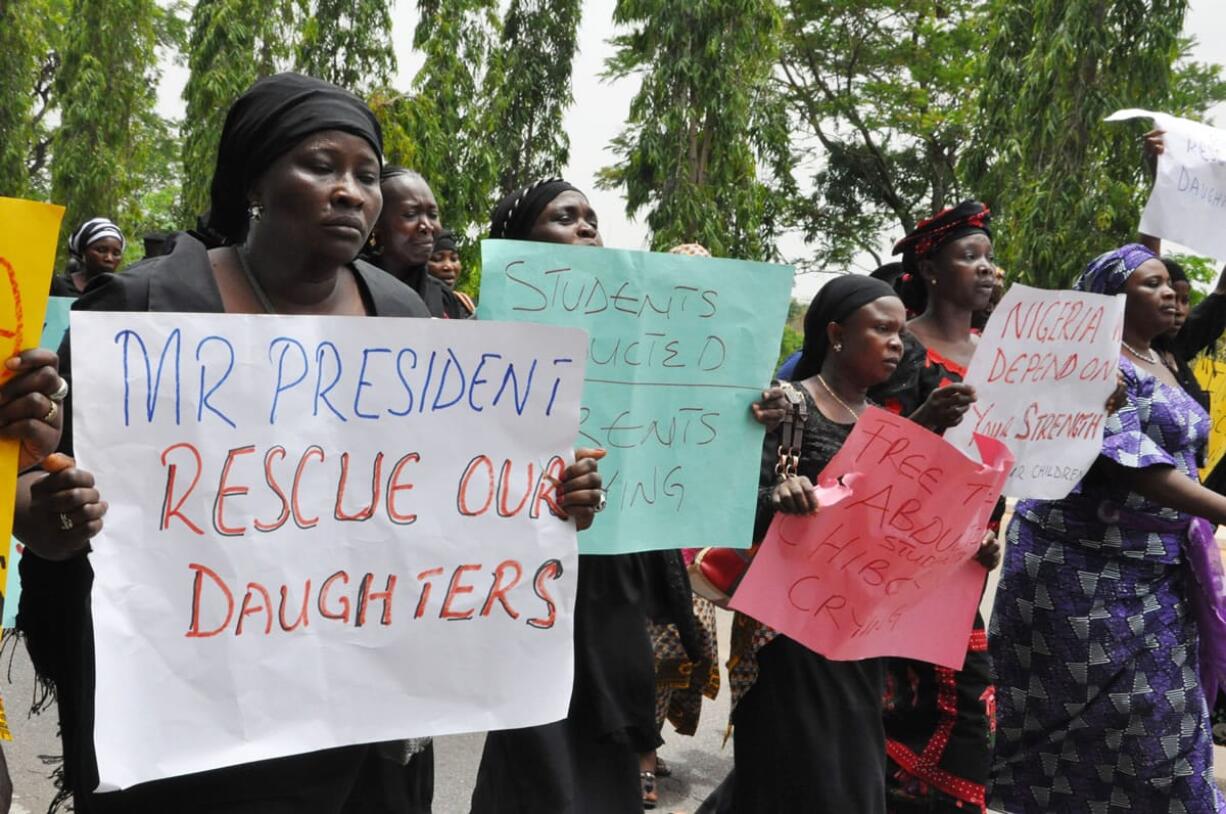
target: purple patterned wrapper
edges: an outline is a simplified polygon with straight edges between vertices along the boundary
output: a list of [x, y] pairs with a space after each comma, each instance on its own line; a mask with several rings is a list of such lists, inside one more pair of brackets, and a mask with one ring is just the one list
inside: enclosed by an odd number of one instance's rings
[[1223, 570], [1221, 555], [1214, 537], [1214, 526], [1206, 520], [1195, 517], [1188, 530], [1186, 553], [1195, 584], [1189, 586], [1190, 599], [1193, 606], [1200, 637], [1200, 677], [1205, 697], [1211, 705], [1216, 698], [1219, 688], [1226, 684], [1226, 575]]

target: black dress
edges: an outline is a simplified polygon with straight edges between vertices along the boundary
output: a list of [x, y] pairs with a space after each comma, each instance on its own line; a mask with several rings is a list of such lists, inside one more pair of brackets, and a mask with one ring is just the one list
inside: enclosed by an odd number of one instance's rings
[[[735, 770], [699, 809], [710, 814], [777, 814], [781, 812], [824, 812], [854, 814], [885, 814], [885, 739], [882, 722], [883, 660], [833, 661], [739, 613], [735, 620], [729, 673], [732, 686]], [[851, 426], [831, 421], [820, 412], [810, 394], [802, 389], [809, 408], [798, 471], [813, 482], [850, 435]], [[762, 540], [775, 513], [771, 502], [780, 437], [778, 430], [765, 435], [754, 539]]]
[[[1170, 340], [1162, 339], [1155, 342], [1159, 349], [1170, 353], [1176, 364], [1175, 373], [1180, 384], [1206, 410], [1210, 410], [1209, 397], [1200, 386], [1189, 364], [1197, 355], [1215, 345], [1226, 329], [1226, 294], [1211, 293], [1205, 297], [1191, 311], [1177, 336]], [[1205, 478], [1204, 485], [1216, 492], [1226, 495], [1226, 465], [1219, 463]]]
[[575, 678], [567, 719], [536, 727], [488, 733], [472, 799], [472, 814], [637, 814], [642, 811], [638, 752], [653, 749], [659, 742], [655, 721], [654, 661], [648, 629], [648, 608], [652, 606], [653, 566], [660, 560], [652, 553], [607, 556], [580, 555], [575, 614]]
[[[40, 679], [55, 686], [64, 752], [63, 791], [79, 814], [337, 814], [404, 814], [392, 798], [369, 793], [361, 800], [351, 797], [359, 779], [382, 770], [372, 745], [344, 747], [150, 782], [119, 792], [96, 794], [98, 775], [94, 744], [94, 639], [90, 599], [93, 573], [86, 554], [61, 562], [42, 559], [28, 549], [20, 565], [23, 587], [17, 625], [25, 634], [31, 657]], [[138, 263], [119, 275], [101, 275], [75, 304], [74, 310], [154, 312], [220, 313], [224, 310], [204, 245], [186, 235], [177, 242], [172, 254]], [[411, 290], [379, 270], [359, 261], [353, 268], [369, 312], [380, 316], [429, 317], [424, 305]], [[71, 394], [64, 405], [64, 429], [61, 451], [72, 454]], [[61, 376], [71, 379], [71, 350], [67, 336], [60, 350]], [[401, 778], [406, 770], [385, 760]], [[136, 721], [134, 725], [157, 726], [157, 721]]]
[[429, 274], [425, 265], [411, 268], [402, 275], [392, 275], [415, 291], [421, 297], [432, 317], [447, 319], [465, 319], [471, 317], [473, 312], [469, 310], [446, 284]]
[[81, 292], [77, 288], [70, 275], [66, 273], [57, 273], [52, 276], [49, 291], [49, 296], [56, 297], [67, 297], [75, 299], [81, 296]]
[[[958, 670], [909, 659], [895, 658], [886, 659], [885, 726], [888, 761], [887, 794], [891, 813], [982, 810], [995, 730], [993, 673], [983, 618], [976, 610], [964, 665]], [[869, 392], [871, 397], [896, 414], [911, 415], [936, 388], [963, 381], [966, 369], [923, 345], [912, 334], [906, 334], [904, 356], [890, 380]], [[997, 528], [1005, 506], [1002, 498], [992, 517]]]

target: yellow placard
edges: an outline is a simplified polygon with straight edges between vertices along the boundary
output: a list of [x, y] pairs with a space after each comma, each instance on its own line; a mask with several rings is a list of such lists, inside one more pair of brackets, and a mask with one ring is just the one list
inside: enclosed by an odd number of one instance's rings
[[[42, 331], [60, 224], [64, 213], [63, 207], [32, 201], [0, 197], [0, 360], [6, 359], [23, 350], [38, 347]], [[0, 442], [0, 542], [0, 591], [6, 583], [9, 560], [19, 449], [16, 441], [4, 440]], [[6, 739], [7, 731], [0, 706], [0, 739]], [[6, 370], [0, 369], [0, 384], [12, 375]], [[4, 596], [0, 593], [0, 612], [3, 608]]]
[[1226, 454], [1226, 364], [1202, 355], [1197, 361], [1194, 372], [1201, 386], [1210, 397], [1211, 429], [1205, 466], [1200, 471], [1202, 482]]

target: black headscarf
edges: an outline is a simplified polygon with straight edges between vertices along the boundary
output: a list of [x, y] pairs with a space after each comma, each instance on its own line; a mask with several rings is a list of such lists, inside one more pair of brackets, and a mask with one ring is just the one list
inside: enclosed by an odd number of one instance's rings
[[236, 243], [245, 239], [248, 223], [248, 190], [272, 163], [310, 134], [324, 130], [339, 130], [354, 134], [367, 140], [382, 163], [382, 134], [377, 120], [367, 105], [352, 93], [325, 81], [294, 73], [282, 73], [259, 80], [231, 105], [222, 131], [211, 189], [211, 205], [207, 227], [227, 242]]
[[491, 216], [490, 238], [526, 240], [537, 218], [547, 205], [562, 193], [568, 191], [582, 191], [560, 178], [551, 178], [540, 181], [509, 194], [498, 203]]
[[903, 267], [901, 262], [890, 262], [880, 266], [868, 275], [883, 281], [894, 287], [904, 272]]
[[799, 381], [814, 376], [820, 371], [829, 347], [827, 328], [831, 322], [841, 323], [861, 307], [884, 297], [897, 297], [890, 284], [873, 277], [857, 274], [846, 274], [835, 278], [821, 288], [808, 309], [804, 322], [804, 343], [801, 356], [794, 371], [792, 378]]
[[895, 244], [893, 254], [902, 254], [904, 274], [898, 287], [901, 296], [909, 312], [919, 314], [927, 308], [927, 289], [919, 274], [919, 261], [934, 255], [945, 245], [953, 241], [972, 234], [983, 234], [991, 238], [991, 212], [983, 203], [967, 199], [954, 207], [944, 209], [930, 218], [922, 220], [913, 230]]
[[1171, 284], [1179, 282], [1188, 282], [1187, 274], [1180, 263], [1168, 257], [1161, 257], [1160, 260], [1167, 269]]
[[435, 237], [434, 243], [433, 252], [450, 251], [454, 252], [458, 250], [455, 235], [449, 230], [444, 230]]

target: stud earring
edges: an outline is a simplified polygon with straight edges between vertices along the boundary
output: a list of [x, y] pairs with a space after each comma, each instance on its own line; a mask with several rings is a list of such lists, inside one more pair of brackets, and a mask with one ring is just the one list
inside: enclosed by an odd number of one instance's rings
[[842, 351], [842, 347], [844, 347], [840, 344], [837, 343], [833, 345], [833, 350], [837, 353]]
[[253, 222], [258, 222], [261, 220], [264, 209], [263, 205], [257, 202], [250, 202], [248, 206], [248, 211], [249, 219]]

